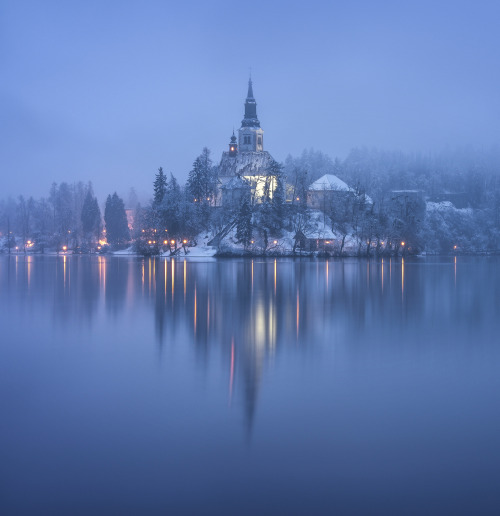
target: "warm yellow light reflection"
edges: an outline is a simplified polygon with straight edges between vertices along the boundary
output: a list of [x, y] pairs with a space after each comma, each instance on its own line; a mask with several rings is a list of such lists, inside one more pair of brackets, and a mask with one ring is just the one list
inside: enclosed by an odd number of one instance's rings
[[404, 259], [402, 259], [401, 274], [401, 280], [402, 296], [404, 292]]
[[197, 293], [196, 286], [195, 284], [194, 295], [194, 332], [196, 335], [197, 323]]
[[299, 296], [299, 292], [297, 288], [296, 303], [296, 334], [298, 339], [299, 333], [299, 323], [300, 311]]
[[234, 338], [233, 336], [231, 343], [231, 351], [230, 370], [230, 374], [229, 395], [229, 403], [231, 403], [233, 389], [234, 375], [235, 354], [234, 343]]
[[384, 286], [384, 260], [382, 257], [381, 277], [382, 288], [382, 292], [383, 292]]
[[171, 262], [171, 276], [172, 294], [172, 302], [174, 299], [174, 284], [175, 280], [174, 267], [174, 259], [172, 259]]
[[276, 295], [277, 278], [277, 262], [275, 258], [274, 263], [274, 292]]

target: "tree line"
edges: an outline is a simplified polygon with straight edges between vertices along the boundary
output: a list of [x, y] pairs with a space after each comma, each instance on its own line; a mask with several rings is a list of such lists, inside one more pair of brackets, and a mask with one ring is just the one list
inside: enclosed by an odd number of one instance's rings
[[283, 164], [273, 161], [262, 186], [261, 196], [257, 199], [251, 185], [243, 182], [225, 196], [209, 150], [205, 148], [195, 160], [185, 185], [180, 184], [172, 173], [166, 174], [161, 166], [152, 178], [151, 201], [142, 206], [133, 194], [128, 202], [129, 215], [134, 221], [130, 228], [123, 199], [115, 192], [108, 195], [101, 211], [91, 183], [52, 184], [48, 196], [37, 199], [30, 197], [7, 198], [0, 201], [0, 220], [1, 246], [4, 251], [21, 250], [37, 251], [71, 249], [86, 252], [121, 248], [131, 245], [141, 254], [156, 254], [167, 248], [172, 250], [185, 245], [196, 245], [200, 234], [210, 235], [222, 249], [224, 238], [230, 231], [234, 241], [247, 251], [255, 250], [256, 241], [264, 254], [275, 240], [286, 234], [293, 235], [293, 252], [305, 249], [304, 239], [321, 239], [318, 217], [307, 203], [309, 185], [324, 174], [334, 174], [352, 187], [348, 195], [325, 196], [320, 209], [323, 227], [331, 230], [338, 237], [328, 250], [332, 254], [343, 254], [346, 241], [356, 239], [359, 254], [397, 251], [403, 241], [411, 251], [445, 252], [458, 248], [464, 251], [494, 251], [500, 249], [500, 153], [497, 148], [488, 151], [458, 150], [426, 155], [354, 148], [344, 160], [334, 159], [319, 151], [306, 150], [298, 157], [287, 156]]

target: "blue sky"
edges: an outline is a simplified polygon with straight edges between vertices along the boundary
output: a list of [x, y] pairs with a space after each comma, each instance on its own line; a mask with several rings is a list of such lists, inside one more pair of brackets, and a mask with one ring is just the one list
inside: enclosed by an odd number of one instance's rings
[[115, 190], [126, 197], [131, 186], [147, 197], [156, 169], [160, 166], [184, 181], [195, 157], [207, 146], [217, 162], [234, 128], [239, 128], [250, 67], [266, 147], [278, 161], [312, 147], [342, 159], [352, 147], [363, 146], [406, 151], [433, 151], [448, 146], [490, 147], [500, 142], [500, 5], [492, 1], [419, 1], [281, 2], [57, 1], [3, 0], [0, 6], [0, 121], [2, 194], [46, 195], [51, 182], [91, 180], [100, 198]]

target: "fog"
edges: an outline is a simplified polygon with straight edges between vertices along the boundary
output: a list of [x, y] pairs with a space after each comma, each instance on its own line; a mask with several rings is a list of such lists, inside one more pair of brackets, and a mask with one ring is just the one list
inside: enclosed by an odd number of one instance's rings
[[148, 196], [157, 167], [161, 166], [184, 182], [195, 158], [206, 145], [217, 162], [233, 130], [240, 126], [248, 76], [251, 69], [259, 118], [265, 133], [265, 148], [279, 161], [313, 147], [333, 157], [345, 158], [353, 147], [430, 152], [457, 146], [487, 148], [500, 141], [500, 69], [498, 62], [500, 6], [494, 1], [459, 2], [258, 2], [79, 2], [3, 1], [0, 13], [1, 112], [0, 144], [1, 195], [47, 195], [51, 182], [92, 181], [100, 199], [114, 190], [125, 196], [132, 185], [141, 196]]

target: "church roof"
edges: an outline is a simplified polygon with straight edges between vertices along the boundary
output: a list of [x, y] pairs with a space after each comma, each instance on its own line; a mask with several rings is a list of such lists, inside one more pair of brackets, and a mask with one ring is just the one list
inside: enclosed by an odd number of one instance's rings
[[309, 186], [309, 191], [322, 191], [326, 190], [345, 191], [351, 191], [351, 188], [343, 181], [336, 176], [331, 174], [326, 174], [314, 182]]
[[234, 157], [230, 156], [228, 152], [224, 152], [219, 167], [219, 177], [245, 176], [268, 175], [273, 159], [269, 152], [265, 151], [260, 151], [258, 152], [240, 152]]

